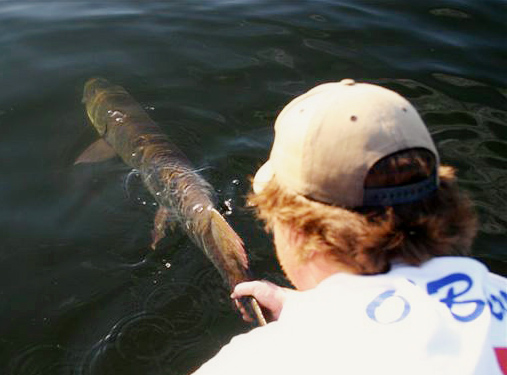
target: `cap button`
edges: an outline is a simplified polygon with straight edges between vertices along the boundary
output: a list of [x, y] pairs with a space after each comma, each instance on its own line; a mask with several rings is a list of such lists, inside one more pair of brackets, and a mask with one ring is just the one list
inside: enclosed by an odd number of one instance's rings
[[351, 86], [355, 84], [356, 82], [352, 79], [344, 79], [340, 81], [340, 84], [347, 85], [347, 86]]

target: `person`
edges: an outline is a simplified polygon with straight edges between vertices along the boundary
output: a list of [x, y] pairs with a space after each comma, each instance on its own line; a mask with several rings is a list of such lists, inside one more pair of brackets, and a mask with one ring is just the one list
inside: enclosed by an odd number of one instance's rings
[[376, 85], [346, 80], [322, 84], [291, 101], [281, 112], [275, 121], [275, 137], [269, 159], [256, 173], [249, 201], [272, 234], [277, 257], [284, 272], [295, 289], [282, 288], [266, 281], [255, 281], [238, 284], [231, 297], [254, 296], [264, 308], [270, 311], [274, 321], [235, 337], [194, 374], [292, 374], [429, 374], [484, 375], [507, 374], [507, 279], [489, 272], [484, 265], [470, 256], [477, 225], [471, 201], [458, 187], [453, 168], [440, 165], [439, 154], [423, 121], [412, 105], [397, 93]]

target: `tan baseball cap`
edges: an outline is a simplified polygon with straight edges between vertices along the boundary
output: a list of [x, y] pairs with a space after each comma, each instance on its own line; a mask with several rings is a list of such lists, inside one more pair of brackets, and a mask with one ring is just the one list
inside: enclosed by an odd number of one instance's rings
[[400, 95], [388, 89], [371, 84], [357, 83], [349, 78], [338, 82], [321, 84], [291, 101], [281, 112], [275, 121], [275, 136], [269, 160], [256, 173], [252, 189], [258, 194], [275, 175], [278, 183], [288, 190], [314, 200], [338, 206], [353, 207], [400, 204], [417, 200], [435, 190], [438, 183], [436, 175], [420, 183], [400, 187], [365, 189], [364, 182], [370, 168], [379, 160], [398, 151], [414, 148], [424, 148], [434, 153], [438, 166], [439, 157], [428, 130], [414, 107]]

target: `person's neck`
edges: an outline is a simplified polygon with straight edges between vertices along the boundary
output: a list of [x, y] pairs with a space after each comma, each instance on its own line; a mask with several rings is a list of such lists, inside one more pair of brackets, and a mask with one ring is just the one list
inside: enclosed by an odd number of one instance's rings
[[324, 280], [337, 273], [355, 273], [353, 269], [334, 260], [329, 254], [323, 253], [313, 253], [310, 258], [303, 263], [300, 268], [297, 276], [297, 280], [292, 281], [298, 290], [306, 290], [314, 288]]

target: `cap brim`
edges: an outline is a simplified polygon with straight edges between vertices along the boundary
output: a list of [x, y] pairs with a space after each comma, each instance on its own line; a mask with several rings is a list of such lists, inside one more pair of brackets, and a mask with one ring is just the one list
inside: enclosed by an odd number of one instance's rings
[[253, 189], [254, 193], [258, 194], [258, 193], [262, 192], [274, 175], [271, 162], [269, 160], [261, 166], [257, 172], [254, 177], [253, 184]]

